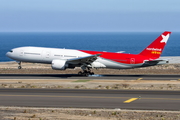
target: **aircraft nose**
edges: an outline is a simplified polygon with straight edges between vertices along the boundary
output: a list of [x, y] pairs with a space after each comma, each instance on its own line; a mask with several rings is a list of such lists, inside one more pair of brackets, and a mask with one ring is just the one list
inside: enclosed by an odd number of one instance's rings
[[7, 52], [6, 55], [8, 58], [10, 56], [10, 52]]
[[12, 53], [11, 52], [7, 52], [6, 55], [7, 57], [11, 58], [12, 57]]

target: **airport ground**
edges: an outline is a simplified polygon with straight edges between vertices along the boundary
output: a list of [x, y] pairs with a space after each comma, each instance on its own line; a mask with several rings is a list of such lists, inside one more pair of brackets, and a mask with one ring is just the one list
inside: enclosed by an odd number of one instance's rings
[[[16, 62], [1, 62], [0, 65], [0, 74], [11, 74], [9, 73], [16, 74], [52, 74], [77, 74], [80, 70], [79, 68], [63, 70], [52, 70], [50, 64], [46, 64], [30, 63], [22, 63], [22, 66], [23, 70], [19, 70], [17, 69], [18, 65]], [[117, 75], [134, 74], [170, 74], [179, 74], [180, 72], [180, 63], [175, 63], [177, 64], [168, 64], [156, 66], [132, 69], [114, 70], [116, 69], [93, 69], [93, 72], [96, 74], [107, 74], [112, 75], [119, 74]]]
[[[172, 64], [149, 67], [132, 69], [121, 70], [107, 69], [93, 69], [93, 72], [98, 76], [84, 77], [80, 77], [76, 76], [80, 70], [79, 68], [73, 69], [69, 69], [64, 71], [56, 70], [52, 70], [50, 65], [33, 63], [22, 63], [23, 69], [19, 70], [17, 68], [17, 62], [9, 62], [5, 63], [0, 63], [0, 88], [35, 88], [68, 89], [114, 89], [121, 90], [119, 89], [132, 90], [180, 90], [180, 64]], [[157, 74], [158, 77], [149, 77]], [[105, 75], [100, 77], [98, 75]]]
[[[132, 110], [118, 109], [120, 108], [114, 109], [97, 109], [63, 108], [49, 108], [27, 107], [15, 107], [5, 106], [0, 108], [0, 118], [7, 119], [7, 120], [11, 119], [18, 120], [50, 120], [54, 119], [67, 120], [65, 119], [74, 120], [88, 120], [92, 119], [96, 120], [103, 119], [110, 119], [114, 120], [118, 119], [123, 120], [135, 119], [140, 120], [156, 120], [154, 119], [161, 120], [180, 120], [180, 112], [176, 110], [177, 111], [151, 110]], [[167, 80], [143, 80], [142, 76], [136, 79], [126, 80], [119, 80], [115, 79], [107, 80], [109, 79], [100, 80], [95, 78], [72, 79], [68, 78], [60, 79], [56, 75], [56, 79], [32, 79], [28, 78], [18, 79], [0, 79], [0, 88], [13, 88], [11, 89], [18, 88], [26, 88], [31, 89], [35, 88], [61, 89], [99, 89], [128, 90], [157, 90], [180, 91], [180, 78], [173, 79]], [[50, 65], [38, 64], [26, 63], [22, 63], [23, 69], [19, 70], [17, 68], [17, 63], [13, 62], [9, 62], [7, 63], [0, 63], [0, 74], [41, 74], [50, 75], [50, 74], [54, 75], [59, 74], [75, 74], [81, 69], [77, 68], [72, 70], [61, 71], [51, 70]], [[126, 70], [120, 70], [102, 69], [98, 70], [94, 69], [93, 70], [96, 74], [111, 75], [163, 75], [179, 75], [180, 71], [180, 64], [170, 64], [168, 65], [164, 65], [145, 68], [132, 69]]]
[[180, 112], [178, 111], [165, 111], [147, 110], [130, 110], [110, 109], [89, 109], [69, 108], [46, 108], [28, 107], [0, 107], [0, 116], [2, 120], [179, 120], [180, 118]]

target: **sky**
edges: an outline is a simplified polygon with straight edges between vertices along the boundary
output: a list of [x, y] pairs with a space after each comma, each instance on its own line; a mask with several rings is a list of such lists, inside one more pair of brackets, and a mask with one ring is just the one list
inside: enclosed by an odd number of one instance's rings
[[180, 0], [0, 0], [0, 32], [162, 32], [167, 30], [174, 32], [180, 32]]

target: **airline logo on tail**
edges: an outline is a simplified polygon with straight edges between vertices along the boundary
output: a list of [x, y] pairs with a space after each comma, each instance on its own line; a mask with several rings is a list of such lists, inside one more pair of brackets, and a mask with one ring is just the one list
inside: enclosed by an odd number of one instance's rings
[[146, 50], [158, 51], [162, 51], [162, 49], [154, 48], [146, 48]]
[[[160, 48], [161, 49], [157, 48], [146, 48], [146, 50], [151, 50], [152, 52], [150, 53], [155, 54], [161, 54], [162, 49]], [[165, 43], [166, 44], [168, 40], [169, 36], [169, 35], [168, 33], [165, 37], [165, 35], [161, 35], [162, 39], [160, 42], [161, 43]]]
[[155, 54], [161, 54], [162, 53], [162, 49], [154, 48], [148, 48], [145, 50], [149, 50], [153, 52], [150, 53]]
[[169, 34], [165, 35], [167, 36], [161, 35], [163, 39], [162, 39], [161, 43], [165, 42], [166, 44], [169, 38], [169, 36], [170, 32]]

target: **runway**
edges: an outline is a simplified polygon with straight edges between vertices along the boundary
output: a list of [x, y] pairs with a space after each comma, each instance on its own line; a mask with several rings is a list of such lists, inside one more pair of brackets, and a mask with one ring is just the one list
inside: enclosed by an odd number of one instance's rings
[[102, 80], [106, 79], [113, 80], [111, 79], [116, 80], [135, 80], [139, 79], [144, 80], [180, 80], [180, 75], [104, 75], [106, 74], [102, 75], [94, 75], [87, 77], [82, 76], [75, 74], [0, 74], [0, 79], [102, 79]]
[[91, 90], [69, 89], [0, 89], [0, 106], [6, 106], [39, 107], [59, 107], [72, 108], [70, 107], [77, 108], [102, 108], [123, 109], [135, 109], [156, 110], [180, 110], [180, 91], [149, 91], [127, 90]]

